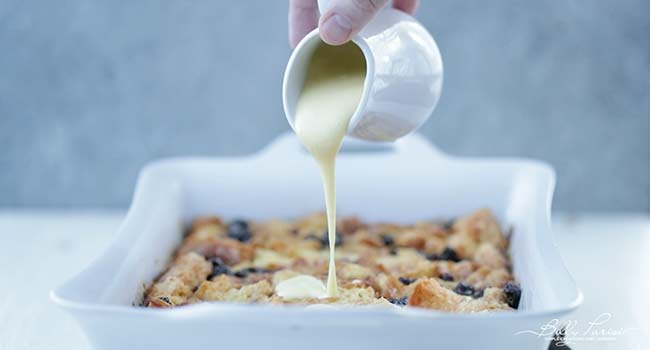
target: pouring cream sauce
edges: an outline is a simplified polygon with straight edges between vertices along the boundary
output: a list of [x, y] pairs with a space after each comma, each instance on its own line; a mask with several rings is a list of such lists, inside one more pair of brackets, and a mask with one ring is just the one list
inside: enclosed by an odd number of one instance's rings
[[319, 280], [309, 276], [298, 276], [282, 282], [275, 288], [278, 295], [285, 298], [336, 297], [337, 293], [336, 266], [335, 268], [336, 214], [335, 161], [350, 120], [357, 108], [363, 92], [366, 70], [365, 59], [361, 48], [350, 42], [341, 46], [330, 46], [323, 43], [315, 50], [306, 73], [306, 78], [296, 106], [294, 126], [297, 136], [316, 161], [320, 169], [325, 197], [329, 245], [329, 269], [326, 289]]

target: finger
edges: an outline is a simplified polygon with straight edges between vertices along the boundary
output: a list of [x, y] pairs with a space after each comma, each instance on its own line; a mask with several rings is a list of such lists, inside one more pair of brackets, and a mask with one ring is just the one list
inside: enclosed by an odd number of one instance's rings
[[289, 42], [292, 48], [294, 48], [304, 36], [317, 27], [318, 23], [319, 13], [317, 4], [317, 0], [289, 0], [289, 14], [288, 18], [289, 24]]
[[320, 20], [321, 38], [327, 43], [333, 45], [340, 45], [346, 43], [353, 35], [357, 34], [389, 0], [332, 0], [329, 8]]
[[394, 8], [402, 11], [407, 13], [411, 15], [414, 15], [417, 10], [417, 8], [419, 4], [419, 0], [394, 0], [393, 2], [393, 6]]

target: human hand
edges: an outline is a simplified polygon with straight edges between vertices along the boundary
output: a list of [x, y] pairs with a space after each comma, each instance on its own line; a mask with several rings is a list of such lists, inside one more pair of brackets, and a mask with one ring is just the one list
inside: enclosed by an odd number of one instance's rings
[[[319, 13], [317, 0], [289, 0], [289, 42], [293, 49], [304, 36], [317, 27], [319, 27], [322, 40], [331, 45], [340, 45], [345, 43], [361, 30], [389, 0], [332, 0], [329, 9], [319, 19]], [[416, 10], [419, 0], [393, 0], [393, 7], [413, 15]]]

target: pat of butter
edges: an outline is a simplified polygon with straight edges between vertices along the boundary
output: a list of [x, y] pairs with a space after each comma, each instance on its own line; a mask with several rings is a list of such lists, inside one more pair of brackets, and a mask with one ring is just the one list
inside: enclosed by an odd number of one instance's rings
[[327, 294], [326, 287], [322, 281], [312, 276], [306, 275], [301, 275], [279, 282], [275, 289], [277, 295], [285, 299], [326, 298]]

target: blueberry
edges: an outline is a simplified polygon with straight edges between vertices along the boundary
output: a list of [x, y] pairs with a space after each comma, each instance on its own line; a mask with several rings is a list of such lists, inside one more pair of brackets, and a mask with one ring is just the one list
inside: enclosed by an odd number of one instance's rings
[[248, 276], [249, 274], [249, 273], [245, 268], [244, 270], [240, 270], [233, 273], [234, 276], [240, 278], [244, 278]]
[[439, 277], [443, 280], [446, 281], [453, 281], [454, 279], [454, 277], [450, 274], [446, 272], [442, 273], [441, 273]]
[[446, 260], [450, 261], [457, 262], [461, 260], [454, 249], [447, 247], [439, 254], [433, 253], [425, 255], [426, 258], [431, 261], [442, 260]]
[[[324, 247], [329, 247], [329, 234], [327, 230], [325, 230], [322, 235], [322, 236], [321, 240]], [[341, 246], [343, 243], [343, 236], [338, 232], [336, 232], [335, 239], [336, 240], [335, 245], [337, 247]]]
[[446, 221], [443, 223], [443, 228], [448, 231], [450, 231], [452, 229], [455, 222], [455, 219], [451, 219]]
[[231, 274], [229, 267], [224, 265], [225, 266], [213, 266], [213, 268], [211, 273], [208, 278], [208, 279], [212, 279], [214, 277], [218, 276], [222, 274]]
[[454, 289], [454, 292], [460, 295], [468, 296], [472, 296], [475, 292], [475, 291], [473, 287], [462, 282], [459, 282]]
[[432, 261], [440, 260], [440, 259], [439, 255], [435, 254], [436, 253], [433, 253], [425, 255], [426, 259]]
[[231, 232], [236, 232], [247, 231], [249, 228], [248, 222], [244, 220], [240, 219], [236, 219], [231, 221], [228, 225], [228, 231]]
[[480, 289], [480, 290], [475, 291], [472, 296], [473, 298], [477, 299], [483, 297], [484, 293], [484, 289]]
[[415, 281], [417, 280], [413, 278], [403, 277], [399, 277], [399, 281], [403, 284], [405, 285], [409, 285]]
[[223, 274], [231, 274], [230, 268], [219, 258], [217, 257], [210, 260], [212, 264], [212, 271], [210, 275], [209, 274], [208, 279], [211, 279], [216, 276]]
[[[321, 236], [319, 236], [312, 234], [305, 237], [307, 239], [312, 239], [317, 241], [321, 243], [321, 248], [329, 247], [329, 235], [327, 230], [326, 229]], [[336, 241], [335, 246], [341, 246], [343, 243], [343, 236], [339, 233], [337, 231], [336, 236]]]
[[268, 269], [255, 267], [250, 267], [245, 270], [249, 273], [267, 273], [272, 272]]
[[515, 309], [518, 309], [519, 304], [521, 296], [521, 291], [520, 287], [516, 284], [511, 282], [507, 282], [503, 287], [503, 291], [506, 297], [506, 301], [509, 306]]
[[440, 255], [440, 260], [447, 260], [457, 262], [461, 260], [454, 249], [448, 247], [443, 250], [443, 251]]
[[394, 247], [391, 247], [389, 251], [389, 254], [394, 256], [395, 255], [399, 254], [398, 253], [398, 249]]
[[393, 304], [399, 306], [403, 306], [407, 305], [408, 301], [408, 297], [403, 297], [401, 298], [389, 298], [388, 301]]
[[250, 268], [245, 268], [237, 271], [232, 274], [236, 277], [243, 278], [244, 278], [251, 274], [263, 273], [267, 273], [271, 271], [270, 270], [262, 268], [254, 267], [248, 267]]
[[387, 234], [385, 234], [380, 236], [384, 245], [386, 246], [390, 246], [394, 245], [394, 239], [391, 235]]
[[215, 265], [216, 266], [226, 265], [221, 258], [217, 257], [213, 257], [215, 258], [211, 258], [210, 261], [214, 268]]
[[311, 240], [315, 240], [322, 244], [323, 244], [322, 237], [316, 236], [318, 235], [310, 234], [306, 236], [305, 235], [305, 239]]
[[250, 240], [252, 236], [247, 222], [243, 220], [234, 220], [229, 223], [228, 228], [228, 237], [238, 240], [241, 242], [246, 242]]

